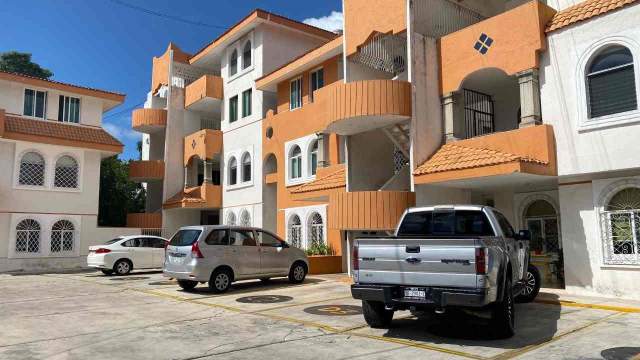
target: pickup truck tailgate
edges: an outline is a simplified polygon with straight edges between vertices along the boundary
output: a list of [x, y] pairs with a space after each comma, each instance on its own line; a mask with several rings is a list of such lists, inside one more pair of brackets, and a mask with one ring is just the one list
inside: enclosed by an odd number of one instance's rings
[[359, 265], [358, 282], [364, 284], [391, 284], [436, 287], [441, 286], [475, 288], [477, 284], [477, 279], [475, 263], [475, 255], [478, 241], [474, 239], [449, 239], [445, 238], [437, 239], [381, 238], [377, 239], [358, 239], [358, 259]]

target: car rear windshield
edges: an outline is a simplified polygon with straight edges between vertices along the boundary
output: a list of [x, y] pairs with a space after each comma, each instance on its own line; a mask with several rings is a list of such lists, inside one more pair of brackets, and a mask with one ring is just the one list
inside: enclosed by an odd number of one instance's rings
[[169, 245], [174, 246], [189, 246], [196, 242], [199, 237], [201, 233], [201, 230], [179, 230], [171, 239]]
[[117, 237], [119, 238], [116, 238], [109, 240], [104, 243], [104, 245], [107, 245], [114, 244], [114, 243], [119, 241], [123, 239], [122, 237]]
[[455, 211], [450, 210], [446, 211], [429, 211], [408, 213], [403, 219], [398, 232], [398, 236], [494, 236], [494, 232], [486, 216], [482, 211], [464, 210]]

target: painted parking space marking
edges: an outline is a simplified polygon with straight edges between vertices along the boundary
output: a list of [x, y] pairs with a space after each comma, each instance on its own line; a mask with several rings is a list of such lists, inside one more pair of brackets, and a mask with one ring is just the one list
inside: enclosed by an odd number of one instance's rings
[[274, 303], [287, 302], [293, 300], [293, 297], [289, 296], [277, 295], [255, 295], [253, 296], [249, 296], [238, 298], [237, 297], [236, 302], [254, 304], [269, 304]]
[[337, 305], [332, 304], [328, 305], [323, 305], [306, 308], [302, 311], [313, 315], [332, 316], [349, 316], [358, 315], [362, 314], [362, 309], [360, 306], [348, 305]]

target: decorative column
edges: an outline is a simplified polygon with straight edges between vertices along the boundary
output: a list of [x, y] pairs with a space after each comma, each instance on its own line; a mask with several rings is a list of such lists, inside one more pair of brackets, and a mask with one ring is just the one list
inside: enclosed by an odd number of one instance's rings
[[521, 128], [538, 125], [542, 123], [541, 118], [540, 92], [539, 85], [539, 72], [537, 68], [533, 68], [517, 74], [520, 91], [521, 114], [519, 127]]
[[450, 92], [445, 94], [442, 98], [443, 115], [444, 121], [445, 142], [448, 143], [458, 140], [455, 135], [455, 129], [454, 125], [455, 117], [456, 92]]
[[184, 187], [185, 189], [188, 188], [189, 182], [188, 183], [189, 175], [189, 164], [187, 164], [184, 168]]
[[204, 183], [207, 184], [211, 184], [212, 182], [212, 161], [210, 160], [204, 160], [204, 170], [203, 168], [204, 174]]
[[325, 147], [326, 149], [325, 143], [328, 139], [327, 140], [327, 135], [320, 133], [317, 134], [317, 138], [318, 147], [317, 156], [317, 161], [318, 167], [325, 167], [329, 165], [327, 160], [327, 157], [325, 153]]

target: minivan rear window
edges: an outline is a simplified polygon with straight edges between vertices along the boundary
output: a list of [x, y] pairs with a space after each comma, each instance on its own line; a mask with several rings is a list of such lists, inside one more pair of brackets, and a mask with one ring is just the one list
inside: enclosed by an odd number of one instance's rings
[[495, 235], [493, 230], [485, 214], [481, 211], [463, 210], [457, 211], [429, 211], [408, 213], [403, 219], [398, 232], [398, 236], [491, 236]]
[[201, 233], [201, 230], [190, 229], [186, 230], [179, 230], [171, 239], [169, 245], [174, 246], [189, 246], [196, 242], [199, 237]]

